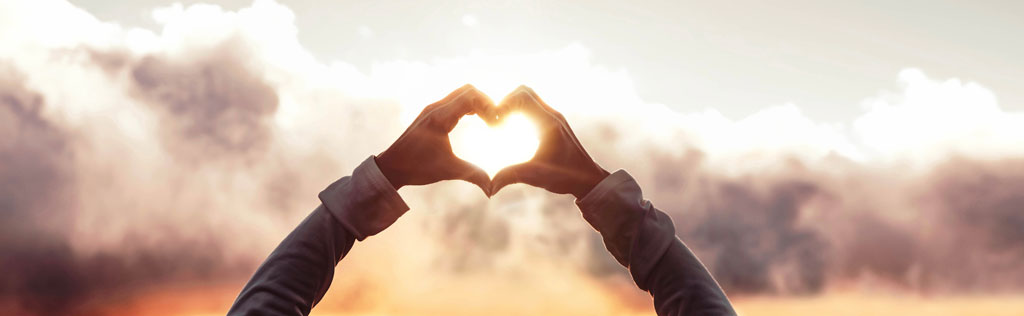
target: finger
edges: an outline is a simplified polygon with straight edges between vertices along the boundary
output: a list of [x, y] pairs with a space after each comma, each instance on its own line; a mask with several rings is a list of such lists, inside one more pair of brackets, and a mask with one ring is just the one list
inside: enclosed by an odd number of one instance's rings
[[493, 195], [500, 191], [505, 186], [516, 183], [525, 183], [529, 184], [535, 173], [532, 166], [528, 163], [520, 164], [509, 166], [499, 171], [490, 182], [490, 193]]
[[498, 107], [503, 110], [501, 114], [505, 114], [511, 111], [517, 111], [532, 110], [535, 106], [532, 101], [532, 99], [527, 92], [523, 88], [526, 86], [520, 86], [507, 95], [499, 102]]
[[541, 109], [547, 114], [560, 120], [561, 121], [565, 121], [564, 117], [561, 113], [550, 106], [545, 102], [541, 98], [533, 89], [525, 85], [521, 85], [516, 89], [527, 96]]
[[521, 86], [503, 99], [497, 107], [499, 112], [498, 116], [500, 121], [514, 113], [520, 113], [531, 119], [537, 126], [542, 134], [547, 134], [562, 126], [558, 116], [550, 114], [531, 93], [525, 86]]
[[476, 105], [474, 111], [477, 115], [489, 125], [492, 126], [497, 125], [500, 121], [500, 111], [493, 101], [490, 97], [485, 95], [481, 103]]
[[465, 84], [452, 92], [440, 100], [434, 103], [438, 105], [443, 105], [451, 102], [457, 99], [467, 92], [471, 90], [475, 90], [475, 87], [470, 84]]
[[543, 107], [548, 108], [546, 103], [544, 103], [537, 93], [531, 88], [525, 85], [521, 85], [515, 90], [525, 95], [530, 97], [535, 103]]
[[467, 84], [461, 92], [461, 93], [442, 106], [450, 109], [459, 115], [464, 115], [473, 113], [477, 113], [485, 111], [487, 107], [494, 107], [494, 102], [485, 94], [471, 85]]
[[455, 158], [457, 166], [457, 179], [463, 180], [472, 183], [480, 188], [486, 196], [491, 197], [491, 179], [485, 171], [479, 167], [461, 159]]
[[428, 114], [450, 131], [464, 115], [477, 114], [483, 119], [489, 123], [493, 123], [497, 121], [496, 116], [493, 111], [494, 105], [493, 101], [485, 94], [469, 85], [460, 95], [446, 103], [438, 106], [434, 111]]
[[521, 114], [529, 118], [537, 124], [544, 126], [550, 125], [550, 118], [539, 108], [533, 103], [529, 96], [517, 90], [517, 91], [510, 94], [504, 97], [496, 108], [497, 115], [498, 120], [503, 120], [509, 116], [516, 113]]
[[552, 109], [541, 100], [532, 89], [523, 84], [503, 99], [499, 106], [503, 114], [507, 115], [508, 113], [517, 111], [537, 118], [546, 119], [557, 118], [557, 112]]
[[450, 102], [455, 99], [459, 96], [463, 94], [467, 89], [473, 88], [473, 86], [469, 84], [466, 84], [454, 90], [447, 95], [441, 99], [437, 101], [426, 106], [421, 112], [420, 116], [423, 116], [427, 113], [431, 112], [435, 110], [439, 107]]
[[486, 121], [490, 122], [496, 120], [495, 104], [493, 100], [481, 91], [475, 88], [471, 88], [465, 92], [462, 98], [456, 102], [452, 103], [454, 113], [457, 115], [465, 115], [476, 114]]

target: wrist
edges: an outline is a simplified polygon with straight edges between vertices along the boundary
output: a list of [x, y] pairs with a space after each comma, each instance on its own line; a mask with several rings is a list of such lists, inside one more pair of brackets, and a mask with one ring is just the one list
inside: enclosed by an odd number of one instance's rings
[[384, 153], [383, 153], [374, 157], [375, 162], [382, 173], [392, 186], [397, 190], [406, 184], [405, 183], [404, 178], [401, 176], [403, 173], [399, 171], [397, 167], [388, 159]]
[[576, 190], [572, 193], [577, 199], [581, 199], [591, 192], [598, 184], [611, 174], [599, 166], [595, 166], [596, 170], [588, 173], [588, 175], [582, 178], [577, 186]]

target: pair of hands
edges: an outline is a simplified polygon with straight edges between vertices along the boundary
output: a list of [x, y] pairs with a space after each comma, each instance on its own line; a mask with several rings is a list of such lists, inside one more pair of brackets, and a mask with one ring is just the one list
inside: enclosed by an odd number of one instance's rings
[[[543, 102], [532, 89], [522, 85], [507, 96], [496, 106], [491, 99], [468, 83], [441, 100], [426, 107], [403, 134], [386, 150], [376, 157], [376, 162], [384, 175], [396, 189], [406, 185], [423, 185], [445, 180], [464, 180], [479, 186], [487, 196], [492, 196], [502, 188], [513, 183], [523, 183], [545, 189], [558, 194], [571, 194], [580, 199], [610, 174], [593, 161], [578, 140], [562, 115]], [[530, 161], [504, 168], [491, 179], [484, 170], [455, 156], [452, 150], [448, 135], [464, 115], [477, 115], [490, 124], [497, 123], [510, 112], [521, 112], [533, 121], [539, 129], [540, 142], [536, 153]]]

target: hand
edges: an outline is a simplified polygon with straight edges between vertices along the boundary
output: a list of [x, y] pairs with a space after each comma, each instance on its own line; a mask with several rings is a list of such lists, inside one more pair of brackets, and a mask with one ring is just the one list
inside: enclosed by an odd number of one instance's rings
[[453, 92], [441, 100], [426, 107], [402, 135], [386, 150], [376, 157], [376, 162], [384, 175], [397, 190], [406, 185], [423, 185], [445, 180], [461, 179], [476, 184], [490, 197], [490, 178], [484, 170], [455, 156], [452, 150], [448, 135], [461, 118], [466, 115], [477, 114], [487, 122], [492, 123], [496, 120], [493, 101], [473, 86], [467, 84]]
[[580, 199], [609, 174], [590, 157], [573, 133], [563, 116], [543, 102], [531, 88], [522, 85], [501, 101], [498, 110], [502, 114], [514, 111], [522, 112], [539, 126], [540, 144], [534, 157], [528, 162], [507, 167], [497, 173], [491, 183], [490, 191], [492, 196], [505, 186], [514, 183], [523, 183], [542, 188], [555, 193], [563, 194], [568, 193]]

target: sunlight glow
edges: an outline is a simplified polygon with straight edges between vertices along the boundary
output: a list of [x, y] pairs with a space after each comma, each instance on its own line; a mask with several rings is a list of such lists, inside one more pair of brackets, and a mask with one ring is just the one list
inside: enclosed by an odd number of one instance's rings
[[495, 126], [488, 126], [483, 120], [476, 116], [469, 116], [462, 118], [450, 134], [450, 139], [454, 153], [459, 157], [482, 168], [492, 177], [504, 167], [528, 161], [534, 156], [539, 145], [539, 135], [536, 126], [526, 117], [521, 114], [511, 114]]

